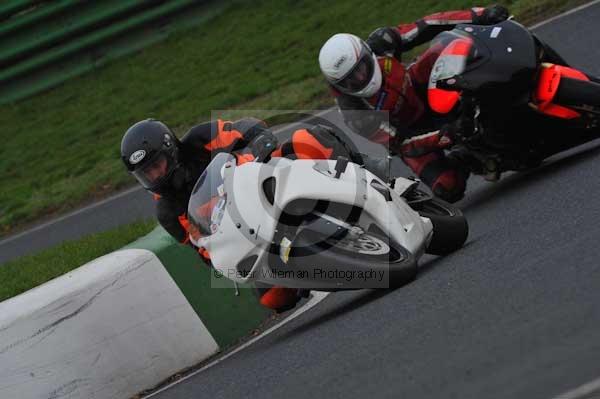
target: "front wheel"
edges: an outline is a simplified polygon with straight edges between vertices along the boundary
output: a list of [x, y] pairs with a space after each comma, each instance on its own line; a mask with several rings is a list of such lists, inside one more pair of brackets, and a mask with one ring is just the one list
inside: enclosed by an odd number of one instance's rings
[[413, 280], [416, 276], [417, 272], [417, 262], [413, 255], [400, 245], [396, 245], [393, 241], [386, 237], [372, 232], [365, 232], [358, 235], [348, 234], [340, 240], [326, 240], [327, 244], [331, 246], [331, 250], [338, 256], [345, 258], [346, 263], [351, 258], [355, 260], [362, 261], [367, 268], [377, 268], [382, 270], [388, 272], [388, 280], [390, 288], [398, 288]]
[[425, 200], [418, 201], [411, 205], [420, 215], [431, 220], [433, 227], [433, 236], [429, 245], [426, 250], [426, 253], [434, 255], [446, 255], [460, 249], [464, 244], [467, 238], [469, 230], [467, 220], [460, 210], [454, 206], [436, 197], [430, 197]]
[[[406, 284], [415, 278], [417, 271], [417, 262], [413, 255], [403, 247], [387, 237], [371, 231], [365, 232], [360, 231], [348, 232], [343, 238], [337, 238], [322, 234], [311, 228], [303, 229], [294, 239], [288, 262], [282, 267], [297, 271], [306, 271], [306, 276], [316, 276], [314, 269], [330, 271], [337, 275], [354, 276], [363, 275], [374, 276], [371, 272], [382, 278], [387, 276], [386, 280], [377, 280], [377, 282], [388, 283], [390, 288], [396, 288]], [[362, 285], [360, 278], [347, 280], [335, 278], [316, 281], [314, 287], [323, 291], [365, 288], [373, 288], [372, 284], [375, 280], [369, 279], [365, 280], [366, 286]], [[329, 272], [317, 274], [321, 277]]]

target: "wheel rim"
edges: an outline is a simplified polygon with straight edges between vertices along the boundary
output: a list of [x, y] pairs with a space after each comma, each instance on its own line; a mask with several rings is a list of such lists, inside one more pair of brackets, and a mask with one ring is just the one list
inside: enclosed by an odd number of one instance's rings
[[347, 234], [343, 239], [330, 243], [334, 246], [353, 253], [357, 253], [375, 256], [378, 255], [387, 255], [390, 251], [390, 246], [384, 241], [367, 233], [356, 236], [352, 236], [351, 234]]

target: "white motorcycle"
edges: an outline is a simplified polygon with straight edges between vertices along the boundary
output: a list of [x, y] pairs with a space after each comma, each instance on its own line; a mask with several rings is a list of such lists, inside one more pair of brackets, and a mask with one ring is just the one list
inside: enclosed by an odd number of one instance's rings
[[292, 160], [284, 158], [274, 158], [265, 163], [249, 162], [238, 165], [234, 156], [222, 153], [215, 157], [196, 183], [189, 202], [188, 215], [191, 226], [190, 238], [196, 246], [207, 248], [213, 267], [224, 276], [238, 283], [259, 282], [274, 285], [330, 291], [365, 288], [398, 287], [414, 279], [417, 273], [417, 261], [424, 253], [444, 255], [461, 248], [468, 236], [468, 225], [462, 213], [453, 206], [418, 189], [419, 182], [403, 178], [386, 183], [364, 168], [341, 157], [336, 160]]

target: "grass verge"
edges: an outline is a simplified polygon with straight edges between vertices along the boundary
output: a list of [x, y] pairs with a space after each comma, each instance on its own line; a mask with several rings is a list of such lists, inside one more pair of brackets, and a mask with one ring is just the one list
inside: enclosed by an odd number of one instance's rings
[[[395, 0], [380, 3], [376, 6], [362, 0], [337, 2], [277, 0], [245, 1], [238, 0], [231, 3], [223, 12], [199, 26], [172, 36], [167, 40], [40, 95], [0, 109], [1, 140], [0, 157], [0, 234], [6, 234], [44, 216], [62, 213], [133, 183], [120, 164], [119, 145], [123, 132], [135, 121], [149, 117], [161, 118], [180, 132], [209, 116], [213, 109], [302, 109], [319, 108], [331, 105], [316, 60], [320, 46], [331, 34], [342, 31], [351, 32], [364, 36], [378, 26], [396, 24], [400, 21], [413, 21], [431, 12], [489, 4], [489, 1], [479, 2], [452, 0], [410, 2]], [[521, 21], [530, 23], [585, 2], [581, 0], [515, 0], [504, 2]]]
[[81, 239], [65, 242], [55, 247], [40, 252], [34, 255], [25, 256], [5, 263], [0, 266], [0, 302], [37, 286], [66, 273], [98, 257], [118, 249], [148, 233], [157, 225], [155, 221], [142, 221], [136, 223], [100, 233], [87, 236]]

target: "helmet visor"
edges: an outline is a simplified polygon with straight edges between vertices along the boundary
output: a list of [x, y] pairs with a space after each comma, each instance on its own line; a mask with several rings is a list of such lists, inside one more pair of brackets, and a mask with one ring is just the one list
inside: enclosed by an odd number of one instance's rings
[[359, 61], [351, 71], [341, 79], [334, 84], [347, 92], [357, 92], [365, 88], [372, 78], [374, 73], [374, 57], [369, 53], [365, 52]]
[[157, 187], [165, 181], [174, 169], [175, 163], [171, 156], [162, 152], [132, 172], [135, 177], [143, 187], [152, 191], [153, 189]]

